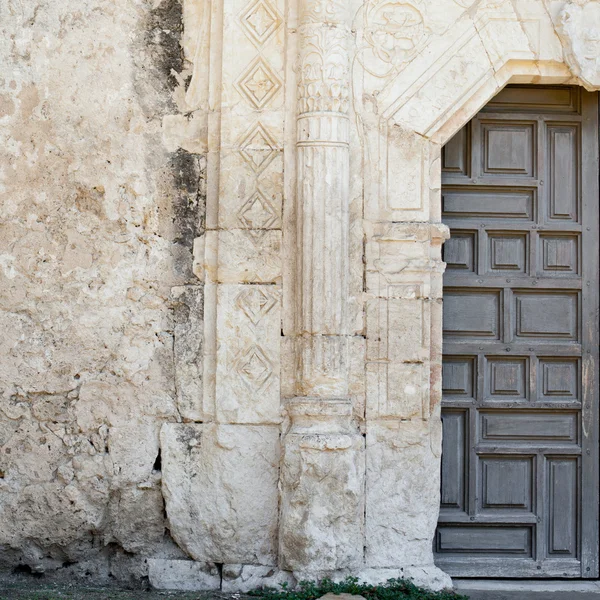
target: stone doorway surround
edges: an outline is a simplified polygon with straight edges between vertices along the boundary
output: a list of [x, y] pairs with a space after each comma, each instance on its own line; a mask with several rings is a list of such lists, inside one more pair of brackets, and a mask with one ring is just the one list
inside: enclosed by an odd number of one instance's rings
[[[150, 578], [157, 587], [181, 586], [238, 590], [288, 579], [351, 574], [374, 582], [405, 575], [436, 589], [452, 583], [433, 563], [432, 544], [439, 509], [442, 273], [441, 246], [449, 233], [441, 221], [440, 148], [507, 83], [579, 84], [591, 91], [600, 89], [600, 1], [590, 0], [184, 0], [185, 33], [182, 42], [187, 64], [177, 99], [181, 114], [166, 116], [163, 125], [165, 145], [208, 157], [207, 233], [194, 244], [197, 285], [173, 290], [174, 297], [204, 298], [204, 324], [193, 314], [175, 330], [175, 360], [181, 422], [165, 425], [161, 434], [164, 496], [171, 534], [193, 561], [150, 560]], [[203, 346], [203, 366], [193, 361], [197, 346]]]

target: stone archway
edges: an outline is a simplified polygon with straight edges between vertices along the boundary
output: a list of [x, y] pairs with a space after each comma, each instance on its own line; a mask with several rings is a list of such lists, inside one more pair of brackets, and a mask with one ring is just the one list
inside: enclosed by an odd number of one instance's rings
[[440, 248], [448, 233], [440, 221], [440, 147], [508, 82], [597, 84], [598, 64], [588, 50], [595, 44], [593, 23], [600, 19], [600, 3], [593, 1], [536, 0], [523, 6], [510, 0], [214, 0], [209, 11], [188, 0], [184, 46], [193, 68], [192, 82], [180, 104], [198, 118], [176, 115], [165, 120], [165, 132], [170, 144], [208, 152], [207, 234], [195, 244], [196, 274], [204, 283], [204, 382], [201, 391], [191, 383], [185, 359], [178, 366], [182, 423], [163, 428], [163, 485], [172, 535], [188, 555], [200, 563], [220, 563], [233, 574], [228, 589], [243, 589], [243, 579], [267, 583], [291, 570], [298, 577], [353, 574], [374, 582], [405, 575], [434, 588], [449, 585], [451, 580], [433, 564], [432, 543], [439, 509], [442, 262]]
[[[355, 94], [365, 137], [365, 181], [367, 316], [367, 371], [366, 518], [366, 561], [369, 568], [403, 568], [412, 572], [421, 568], [424, 579], [430, 583], [439, 575], [433, 567], [431, 550], [439, 504], [441, 345], [442, 262], [439, 251], [447, 233], [441, 222], [440, 147], [508, 83], [580, 84], [591, 90], [597, 89], [598, 65], [582, 79], [582, 64], [590, 65], [581, 54], [574, 60], [574, 38], [587, 36], [580, 24], [567, 35], [563, 23], [575, 24], [569, 12], [585, 10], [592, 23], [600, 14], [600, 5], [592, 3], [539, 2], [526, 18], [502, 1], [469, 2], [469, 10], [456, 19], [448, 12], [440, 24], [426, 2], [419, 5], [424, 24], [431, 17], [431, 25], [420, 52], [406, 42], [396, 54], [374, 47], [366, 51], [370, 63], [354, 69], [361, 81]], [[357, 19], [360, 57], [360, 40], [373, 47], [374, 29], [381, 28], [380, 40], [405, 40], [390, 19], [377, 20], [379, 2], [366, 3]], [[402, 12], [403, 2], [386, 3]], [[371, 6], [375, 17], [369, 21]]]

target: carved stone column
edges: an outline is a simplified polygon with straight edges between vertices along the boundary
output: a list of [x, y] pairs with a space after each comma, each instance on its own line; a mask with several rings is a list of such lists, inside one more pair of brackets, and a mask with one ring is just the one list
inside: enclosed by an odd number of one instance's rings
[[297, 395], [321, 397], [344, 396], [348, 394], [347, 371], [348, 337], [349, 333], [347, 304], [349, 293], [349, 87], [349, 16], [344, 0], [299, 0], [300, 4], [297, 166], [297, 257], [297, 319], [299, 372]]
[[363, 560], [364, 480], [364, 441], [352, 419], [352, 403], [348, 395], [348, 358], [351, 329], [349, 322], [349, 241], [350, 135], [349, 108], [350, 22], [346, 0], [299, 0], [299, 71], [297, 129], [297, 192], [296, 339], [297, 359], [296, 398], [287, 404], [291, 425], [285, 439], [281, 486], [282, 491], [280, 545], [281, 566], [306, 578], [360, 566]]

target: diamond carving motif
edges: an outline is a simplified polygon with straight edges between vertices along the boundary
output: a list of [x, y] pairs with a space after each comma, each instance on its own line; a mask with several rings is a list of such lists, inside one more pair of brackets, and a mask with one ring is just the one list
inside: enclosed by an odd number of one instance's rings
[[270, 229], [279, 219], [277, 212], [261, 192], [257, 190], [245, 203], [239, 211], [239, 219], [244, 227], [252, 229]]
[[273, 366], [261, 348], [257, 346], [251, 346], [237, 359], [234, 368], [246, 386], [252, 391], [260, 391], [265, 387], [273, 373]]
[[252, 1], [249, 6], [241, 13], [240, 20], [243, 28], [246, 33], [253, 42], [260, 46], [264, 45], [280, 26], [282, 21], [275, 8], [270, 5], [266, 0]]
[[237, 297], [236, 304], [255, 326], [257, 325], [264, 316], [268, 314], [273, 307], [277, 304], [278, 299], [259, 288], [253, 287], [244, 291]]
[[251, 167], [255, 173], [259, 174], [267, 167], [277, 154], [277, 150], [276, 143], [261, 123], [257, 123], [245, 136], [239, 145], [241, 155]]
[[262, 109], [275, 95], [281, 89], [282, 85], [280, 80], [267, 64], [262, 57], [259, 57], [252, 62], [239, 79], [237, 85], [240, 92], [258, 109]]

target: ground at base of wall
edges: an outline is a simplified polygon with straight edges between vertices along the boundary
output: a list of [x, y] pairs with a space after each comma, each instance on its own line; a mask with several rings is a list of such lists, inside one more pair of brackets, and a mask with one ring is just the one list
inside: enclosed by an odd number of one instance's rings
[[[0, 582], [0, 600], [270, 600], [282, 600], [289, 596], [293, 600], [309, 599], [311, 591], [320, 591], [319, 585], [301, 588], [294, 591], [286, 591], [282, 589], [280, 593], [274, 591], [263, 596], [238, 593], [229, 593], [218, 591], [196, 592], [146, 590], [126, 590], [115, 587], [106, 588], [90, 587], [79, 585], [67, 585], [27, 582]], [[413, 587], [405, 593], [401, 591], [397, 591], [396, 595], [384, 594], [391, 590], [381, 588], [373, 589], [364, 596], [345, 593], [337, 594], [331, 593], [321, 596], [318, 600], [330, 600], [335, 597], [341, 600], [374, 600], [379, 598], [379, 591], [388, 600], [405, 600], [409, 598], [416, 600], [440, 600], [448, 597], [452, 594], [444, 593], [428, 592], [421, 588]], [[467, 600], [465, 595], [459, 600]], [[345, 584], [333, 584], [339, 587]]]
[[3, 585], [0, 589], [0, 600], [241, 600], [242, 596], [238, 594], [221, 594], [217, 592], [177, 592], [134, 590], [124, 590], [113, 588], [94, 588], [63, 586], [28, 584], [30, 585]]

